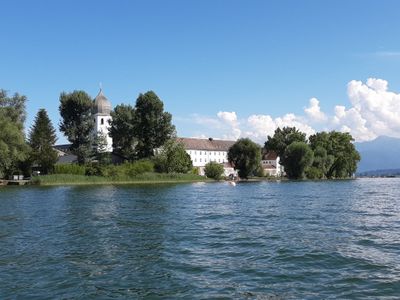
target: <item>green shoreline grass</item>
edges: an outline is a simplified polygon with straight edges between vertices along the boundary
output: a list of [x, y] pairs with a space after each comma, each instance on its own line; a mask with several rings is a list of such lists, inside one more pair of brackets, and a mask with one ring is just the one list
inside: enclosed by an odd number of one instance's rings
[[176, 183], [206, 182], [210, 182], [214, 181], [198, 175], [188, 174], [179, 174], [171, 173], [173, 174], [153, 173], [146, 173], [132, 177], [112, 177], [92, 176], [65, 174], [61, 174], [45, 175], [32, 178], [32, 185], [48, 186], [63, 185], [112, 185], [121, 184], [119, 185], [128, 184], [153, 184]]

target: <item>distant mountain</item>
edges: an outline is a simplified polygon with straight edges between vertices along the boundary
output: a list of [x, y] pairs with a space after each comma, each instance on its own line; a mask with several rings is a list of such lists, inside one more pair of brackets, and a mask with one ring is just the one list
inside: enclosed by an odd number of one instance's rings
[[361, 172], [357, 173], [357, 176], [376, 177], [400, 177], [400, 169], [386, 169], [382, 170], [376, 170]]
[[372, 141], [359, 143], [355, 143], [355, 147], [359, 152], [361, 156], [361, 160], [358, 166], [357, 174], [368, 171], [379, 170], [381, 174], [383, 170], [387, 170], [400, 169], [400, 139], [383, 136], [381, 136]]

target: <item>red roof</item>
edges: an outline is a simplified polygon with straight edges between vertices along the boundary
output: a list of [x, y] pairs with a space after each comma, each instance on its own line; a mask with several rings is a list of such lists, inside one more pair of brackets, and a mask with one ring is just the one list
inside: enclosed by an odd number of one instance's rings
[[274, 151], [271, 151], [267, 152], [267, 153], [263, 155], [263, 160], [276, 160], [278, 156], [276, 152]]

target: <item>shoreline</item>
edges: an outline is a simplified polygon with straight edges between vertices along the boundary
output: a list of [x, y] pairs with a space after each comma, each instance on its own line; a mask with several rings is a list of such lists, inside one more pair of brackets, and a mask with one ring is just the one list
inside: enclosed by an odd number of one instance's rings
[[[144, 179], [109, 180], [96, 176], [67, 176], [67, 178], [60, 176], [61, 180], [54, 179], [55, 175], [44, 175], [45, 180], [42, 181], [42, 178], [35, 179], [29, 180], [31, 181], [24, 180], [24, 184], [7, 184], [0, 185], [1, 187], [12, 186], [82, 186], [97, 185], [95, 186], [104, 185], [145, 185], [164, 184], [197, 183], [209, 183], [228, 182], [232, 182], [232, 180], [228, 180], [224, 179], [220, 180], [216, 180], [207, 178], [201, 178], [189, 179], [182, 178], [148, 179], [142, 178]], [[353, 178], [322, 179], [300, 179], [296, 180], [285, 178], [262, 178], [259, 177], [255, 178], [244, 179], [233, 181], [238, 183], [273, 182], [324, 182], [353, 180], [360, 179], [359, 177]], [[46, 178], [51, 178], [51, 180], [47, 182]], [[72, 180], [68, 180], [68, 177], [72, 178]]]
[[135, 181], [115, 181], [93, 182], [66, 182], [38, 183], [40, 184], [33, 183], [29, 186], [39, 186], [37, 187], [46, 186], [72, 186], [99, 185], [141, 185], [164, 184], [168, 184], [191, 183], [198, 183], [203, 182], [210, 183], [214, 181], [208, 180], [153, 180], [155, 181], [149, 180], [137, 180]]

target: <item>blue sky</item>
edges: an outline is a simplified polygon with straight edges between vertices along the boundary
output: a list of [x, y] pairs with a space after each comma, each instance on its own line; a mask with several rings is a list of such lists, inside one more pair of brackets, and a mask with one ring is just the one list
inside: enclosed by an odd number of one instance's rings
[[[1, 1], [0, 31], [2, 39], [0, 50], [0, 87], [12, 93], [18, 92], [28, 96], [28, 128], [39, 108], [46, 108], [55, 126], [59, 123], [58, 106], [60, 92], [82, 89], [95, 97], [102, 82], [104, 92], [114, 106], [120, 103], [134, 103], [139, 93], [154, 90], [164, 102], [166, 110], [172, 113], [179, 136], [211, 136], [225, 138], [249, 136], [261, 142], [279, 124], [303, 124], [305, 131], [328, 129], [348, 130], [359, 140], [368, 140], [380, 135], [400, 136], [400, 125], [393, 122], [376, 127], [373, 123], [386, 122], [391, 116], [395, 120], [399, 111], [388, 117], [399, 99], [400, 76], [399, 1], [225, 1], [219, 0], [203, 1], [20, 1]], [[319, 119], [312, 113], [307, 115], [304, 110], [314, 96], [317, 100], [318, 110], [325, 115]], [[59, 133], [59, 142], [66, 142], [65, 138]], [[347, 85], [354, 80], [361, 84]], [[385, 108], [377, 113], [376, 106]], [[345, 106], [345, 110], [337, 109], [336, 106]], [[377, 79], [367, 83], [368, 77]]]

